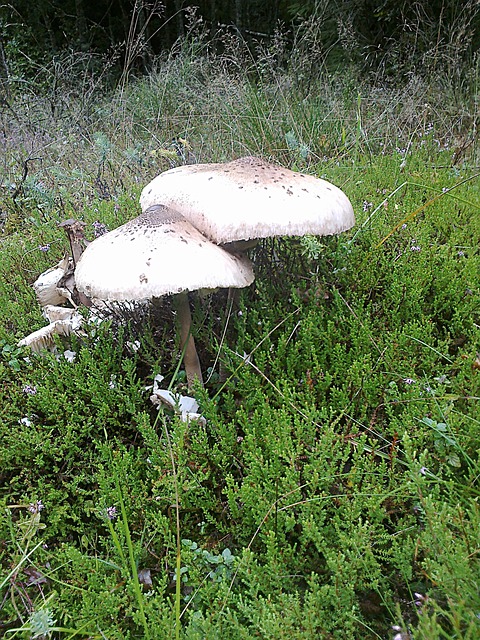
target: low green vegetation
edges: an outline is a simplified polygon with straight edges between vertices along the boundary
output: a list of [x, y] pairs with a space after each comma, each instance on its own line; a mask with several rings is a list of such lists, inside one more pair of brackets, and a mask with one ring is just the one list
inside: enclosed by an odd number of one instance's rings
[[[12, 112], [2, 114], [0, 285], [0, 629], [6, 638], [295, 639], [477, 639], [480, 635], [479, 561], [480, 192], [475, 71], [462, 85], [413, 77], [400, 87], [356, 79], [353, 73], [303, 79], [298, 69], [278, 71], [267, 56], [253, 71], [227, 57], [210, 58], [202, 45], [188, 45], [160, 63], [156, 72], [109, 93], [85, 75], [80, 96], [71, 80], [37, 94], [27, 86], [15, 93]], [[357, 227], [338, 237], [267, 241], [253, 252], [257, 279], [230, 310], [225, 291], [196, 302], [194, 322], [199, 352], [209, 382], [196, 394], [204, 421], [183, 422], [168, 409], [157, 409], [149, 399], [155, 374], [161, 373], [174, 391], [185, 392], [170, 300], [154, 310], [136, 309], [99, 324], [87, 322], [83, 335], [57, 344], [57, 352], [38, 356], [17, 347], [18, 340], [45, 323], [30, 283], [61, 259], [69, 246], [57, 223], [72, 216], [85, 220], [90, 239], [101, 224], [111, 229], [138, 214], [138, 192], [156, 174], [183, 161], [219, 161], [255, 154], [331, 180], [348, 194], [357, 214]]]

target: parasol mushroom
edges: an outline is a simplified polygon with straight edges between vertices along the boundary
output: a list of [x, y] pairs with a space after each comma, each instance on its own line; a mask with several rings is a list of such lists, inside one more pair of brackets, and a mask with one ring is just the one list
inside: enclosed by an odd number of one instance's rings
[[[168, 170], [155, 178], [143, 189], [140, 199], [142, 211], [155, 204], [171, 206], [181, 213], [202, 233], [213, 242], [228, 247], [229, 243], [276, 236], [330, 235], [339, 233], [353, 227], [355, 220], [352, 206], [346, 195], [337, 187], [322, 179], [302, 173], [298, 173], [255, 157], [246, 157], [226, 163], [187, 165]], [[235, 244], [234, 248], [238, 251], [239, 245]]]
[[99, 237], [88, 245], [78, 261], [75, 272], [75, 283], [78, 291], [94, 301], [144, 301], [173, 293], [180, 327], [180, 343], [185, 352], [184, 361], [189, 388], [196, 378], [202, 384], [202, 374], [191, 330], [191, 317], [187, 292], [203, 289], [211, 290], [219, 287], [240, 288], [250, 285], [254, 279], [251, 263], [246, 257], [225, 251], [208, 240], [179, 213], [168, 206], [158, 204], [149, 208], [142, 214], [118, 228]]

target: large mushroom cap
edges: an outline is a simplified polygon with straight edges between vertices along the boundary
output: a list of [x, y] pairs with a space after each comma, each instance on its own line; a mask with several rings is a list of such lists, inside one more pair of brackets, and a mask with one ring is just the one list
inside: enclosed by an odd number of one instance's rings
[[216, 164], [187, 165], [169, 170], [159, 175], [143, 189], [140, 200], [142, 210], [159, 203], [174, 207], [185, 216], [194, 226], [215, 243], [220, 244], [255, 238], [288, 235], [333, 235], [349, 229], [355, 222], [353, 208], [347, 196], [338, 188], [328, 182], [310, 175], [295, 172], [254, 157], [245, 157], [228, 163]]
[[87, 246], [76, 267], [75, 282], [78, 290], [93, 299], [108, 301], [139, 301], [181, 292], [222, 287], [245, 287], [253, 282], [254, 277], [249, 259], [227, 252], [209, 241], [175, 210], [162, 205], [157, 205], [120, 227], [96, 239]]

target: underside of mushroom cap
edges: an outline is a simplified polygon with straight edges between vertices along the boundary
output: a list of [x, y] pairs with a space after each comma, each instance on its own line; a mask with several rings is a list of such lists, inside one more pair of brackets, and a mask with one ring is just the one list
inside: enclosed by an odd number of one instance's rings
[[245, 157], [228, 163], [187, 165], [169, 170], [159, 175], [143, 189], [140, 200], [141, 208], [145, 210], [152, 205], [162, 203], [175, 208], [209, 239], [218, 244], [250, 239], [286, 235], [333, 235], [349, 229], [355, 222], [353, 208], [347, 196], [337, 187], [324, 180], [275, 165], [254, 157]]
[[180, 214], [169, 207], [158, 205], [150, 208], [141, 215], [118, 228], [99, 237], [89, 244], [78, 262], [75, 273], [75, 282], [78, 290], [93, 299], [108, 301], [139, 301], [181, 292], [222, 287], [238, 288], [247, 286], [253, 282], [254, 277], [251, 264], [246, 257], [230, 253], [211, 243]]

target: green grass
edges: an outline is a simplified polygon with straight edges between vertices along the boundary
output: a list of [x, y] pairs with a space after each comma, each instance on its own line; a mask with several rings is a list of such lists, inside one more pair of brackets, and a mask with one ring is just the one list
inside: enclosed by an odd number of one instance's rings
[[[432, 84], [418, 78], [401, 88], [370, 86], [349, 75], [320, 79], [307, 88], [289, 72], [265, 74], [262, 81], [217, 59], [193, 57], [185, 51], [164, 61], [156, 73], [107, 95], [99, 87], [79, 100], [67, 92], [58, 110], [51, 110], [48, 96], [18, 94], [16, 117], [2, 122], [6, 140], [0, 197], [3, 231], [0, 243], [0, 627], [7, 637], [200, 639], [363, 638], [479, 638], [479, 397], [480, 205], [476, 103], [467, 90], [461, 108], [447, 82]], [[204, 369], [215, 366], [205, 390], [196, 393], [206, 423], [184, 423], [166, 410], [156, 411], [146, 389], [159, 371], [178, 391], [184, 390], [170, 304], [122, 322], [89, 325], [85, 335], [58, 345], [58, 354], [32, 355], [16, 347], [19, 339], [45, 323], [31, 287], [37, 275], [60, 260], [68, 245], [56, 223], [72, 215], [86, 221], [89, 238], [97, 220], [111, 229], [139, 213], [138, 196], [144, 183], [179, 160], [171, 139], [182, 139], [184, 153], [204, 163], [254, 153], [324, 177], [346, 190], [357, 214], [357, 227], [337, 238], [268, 241], [254, 252], [257, 280], [243, 295], [226, 328], [226, 296], [221, 292], [194, 304], [195, 333]], [[226, 383], [219, 382], [217, 355], [228, 373]], [[73, 363], [61, 355], [67, 346], [77, 353]], [[128, 348], [133, 338], [141, 340], [138, 352]]]

